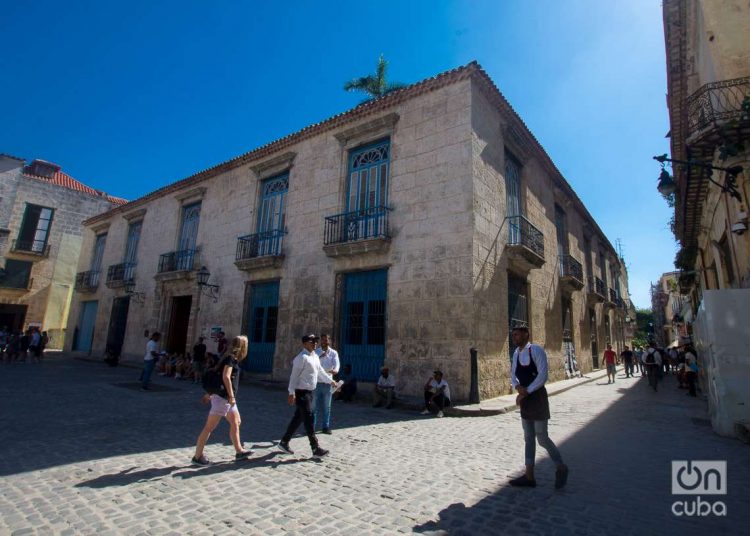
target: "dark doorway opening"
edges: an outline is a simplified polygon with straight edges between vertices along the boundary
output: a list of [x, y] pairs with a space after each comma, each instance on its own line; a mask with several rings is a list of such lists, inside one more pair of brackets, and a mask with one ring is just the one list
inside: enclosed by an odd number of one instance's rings
[[114, 298], [112, 307], [108, 330], [107, 341], [107, 351], [113, 356], [120, 356], [124, 340], [130, 301], [130, 296]]
[[14, 332], [20, 331], [23, 327], [25, 320], [27, 309], [27, 305], [7, 304], [0, 304], [0, 328], [5, 327]]
[[190, 316], [192, 301], [192, 296], [177, 296], [172, 298], [171, 311], [167, 340], [166, 351], [171, 353], [184, 354], [187, 344], [188, 327]]
[[595, 311], [592, 307], [589, 311], [589, 325], [591, 344], [592, 364], [594, 369], [599, 369], [598, 346], [598, 339], [597, 332], [596, 315]]

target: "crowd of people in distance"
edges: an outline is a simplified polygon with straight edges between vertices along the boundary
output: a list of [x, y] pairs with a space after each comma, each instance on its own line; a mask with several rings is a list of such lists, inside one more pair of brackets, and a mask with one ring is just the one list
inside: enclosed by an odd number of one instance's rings
[[5, 326], [0, 329], [0, 360], [8, 364], [28, 361], [38, 363], [42, 361], [45, 349], [49, 342], [49, 338], [46, 331], [42, 331], [37, 327], [31, 327], [24, 331], [19, 330], [14, 331]]

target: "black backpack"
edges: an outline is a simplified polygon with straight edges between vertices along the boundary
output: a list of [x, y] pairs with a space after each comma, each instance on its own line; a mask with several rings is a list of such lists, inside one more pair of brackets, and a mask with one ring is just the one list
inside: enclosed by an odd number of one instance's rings
[[225, 389], [221, 373], [218, 369], [223, 369], [222, 363], [220, 363], [215, 367], [210, 368], [205, 371], [202, 377], [202, 386], [205, 391], [210, 394], [222, 395]]

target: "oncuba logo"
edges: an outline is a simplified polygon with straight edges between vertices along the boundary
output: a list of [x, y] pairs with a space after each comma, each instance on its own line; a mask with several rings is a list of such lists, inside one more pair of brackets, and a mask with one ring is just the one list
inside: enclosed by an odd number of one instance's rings
[[721, 516], [727, 516], [727, 508], [725, 502], [718, 500], [703, 500], [700, 495], [727, 495], [727, 472], [726, 461], [683, 461], [672, 461], [672, 495], [687, 495], [696, 497], [675, 501], [672, 506], [672, 513], [677, 516], [692, 516], [703, 517], [712, 515]]

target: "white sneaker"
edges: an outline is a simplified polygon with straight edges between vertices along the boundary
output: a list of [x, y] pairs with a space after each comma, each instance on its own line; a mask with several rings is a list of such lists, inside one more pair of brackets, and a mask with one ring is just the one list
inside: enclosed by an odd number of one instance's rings
[[419, 414], [424, 415], [426, 415], [430, 413], [431, 412], [427, 409], [425, 409]]
[[440, 418], [444, 417], [444, 415], [442, 411], [440, 411], [437, 413], [437, 417]]

